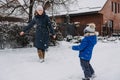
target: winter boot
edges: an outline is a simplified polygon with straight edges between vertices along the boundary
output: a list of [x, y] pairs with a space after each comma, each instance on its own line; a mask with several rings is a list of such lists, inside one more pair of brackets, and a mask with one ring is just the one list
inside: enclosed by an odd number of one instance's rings
[[41, 54], [42, 56], [42, 51], [40, 50], [38, 50], [38, 56], [40, 60], [42, 58]]
[[97, 78], [96, 77], [96, 75], [94, 74], [92, 74], [91, 79]]
[[44, 62], [44, 54], [42, 50], [38, 50], [38, 55], [41, 63]]
[[46, 52], [42, 51], [42, 58], [40, 62], [42, 62], [40, 63], [44, 62], [45, 57], [45, 53]]
[[82, 78], [82, 80], [90, 80], [90, 78]]
[[40, 59], [40, 62], [43, 63], [44, 61], [44, 59]]
[[44, 51], [42, 52], [43, 58], [44, 60], [45, 58], [45, 52]]

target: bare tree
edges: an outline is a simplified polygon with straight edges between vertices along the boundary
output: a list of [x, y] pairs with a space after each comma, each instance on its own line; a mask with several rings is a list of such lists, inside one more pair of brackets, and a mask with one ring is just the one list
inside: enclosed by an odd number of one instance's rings
[[5, 0], [7, 1], [0, 0], [0, 15], [3, 16], [18, 16], [18, 17], [22, 15], [20, 14], [27, 14], [25, 9], [24, 9], [22, 5], [21, 6], [17, 0]]
[[[77, 2], [77, 0], [23, 0], [24, 4], [22, 6], [19, 2], [19, 0], [0, 0], [0, 15], [5, 16], [7, 16], [16, 15], [14, 16], [18, 15], [16, 14], [21, 15], [25, 14], [24, 15], [24, 17], [26, 16], [29, 20], [30, 21], [32, 19], [33, 11], [35, 7], [35, 5], [37, 6], [38, 4], [42, 4], [44, 8], [44, 9], [48, 9], [49, 7], [49, 12], [53, 14], [52, 15], [53, 17], [55, 13], [59, 13], [59, 9], [64, 8], [66, 12], [66, 14], [69, 20], [69, 13], [70, 9], [69, 8], [70, 4], [75, 3], [73, 2]], [[19, 10], [19, 13], [20, 14], [18, 14], [18, 12]]]

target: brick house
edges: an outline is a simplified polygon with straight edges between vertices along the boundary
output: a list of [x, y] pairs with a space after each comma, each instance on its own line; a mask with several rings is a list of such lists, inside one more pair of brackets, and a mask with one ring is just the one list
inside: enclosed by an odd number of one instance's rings
[[[78, 7], [76, 7], [73, 5], [74, 8], [70, 9], [72, 8], [69, 8], [69, 12], [68, 13], [70, 18], [70, 22], [80, 22], [80, 28], [78, 28], [80, 32], [81, 35], [84, 33], [82, 32], [86, 24], [91, 23], [91, 22], [96, 24], [96, 30], [99, 31], [100, 35], [107, 35], [111, 32], [120, 30], [120, 0], [86, 0], [82, 1], [84, 0], [80, 0], [74, 5], [78, 5]], [[56, 22], [59, 23], [65, 22], [66, 18], [65, 13], [62, 13], [65, 11], [63, 10], [59, 12], [62, 12], [58, 14], [54, 14], [56, 17]]]

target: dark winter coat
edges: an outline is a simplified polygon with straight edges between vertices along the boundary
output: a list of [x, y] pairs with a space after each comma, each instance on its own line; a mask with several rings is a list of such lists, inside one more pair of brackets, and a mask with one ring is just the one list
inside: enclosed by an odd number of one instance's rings
[[81, 44], [77, 46], [72, 46], [72, 49], [75, 50], [79, 51], [79, 57], [84, 60], [90, 60], [92, 55], [92, 53], [94, 46], [97, 42], [97, 36], [95, 35], [91, 35], [89, 36], [85, 36], [81, 42]]
[[44, 50], [48, 48], [49, 37], [49, 33], [51, 33], [53, 36], [55, 33], [53, 27], [52, 28], [51, 23], [49, 17], [45, 14], [41, 15], [38, 15], [34, 16], [34, 17], [30, 23], [29, 22], [28, 26], [26, 26], [23, 30], [23, 32], [25, 32], [29, 30], [31, 28], [36, 24], [37, 25], [36, 29], [35, 38], [35, 47], [39, 49], [43, 49]]

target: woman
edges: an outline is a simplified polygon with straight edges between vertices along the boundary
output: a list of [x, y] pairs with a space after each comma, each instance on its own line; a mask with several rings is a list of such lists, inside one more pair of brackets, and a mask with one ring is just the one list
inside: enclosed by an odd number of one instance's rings
[[38, 51], [38, 55], [40, 59], [40, 62], [44, 62], [45, 55], [45, 51], [48, 47], [49, 37], [49, 33], [51, 33], [55, 39], [55, 33], [53, 27], [52, 28], [51, 23], [49, 19], [49, 18], [45, 13], [42, 6], [38, 5], [40, 6], [37, 6], [35, 13], [35, 15], [31, 22], [28, 24], [29, 25], [25, 27], [22, 32], [20, 32], [21, 37], [23, 34], [24, 36], [24, 33], [34, 26], [36, 24], [37, 25], [36, 29], [35, 38], [35, 47], [36, 47]]
[[73, 45], [72, 49], [75, 50], [79, 51], [79, 55], [81, 66], [84, 72], [85, 78], [81, 79], [84, 80], [90, 80], [90, 79], [95, 77], [94, 72], [95, 74], [94, 70], [91, 65], [90, 62], [92, 56], [92, 52], [94, 47], [97, 42], [97, 37], [98, 33], [96, 32], [95, 31], [95, 24], [93, 23], [92, 23], [88, 24], [88, 25], [84, 30], [84, 34], [85, 34], [83, 39], [82, 40], [80, 45], [74, 46]]

